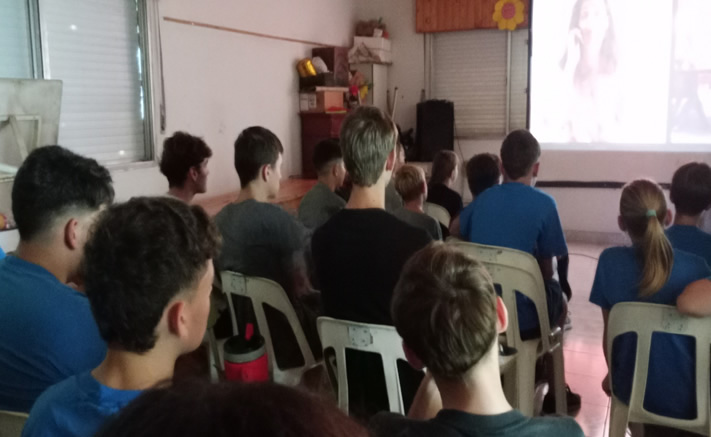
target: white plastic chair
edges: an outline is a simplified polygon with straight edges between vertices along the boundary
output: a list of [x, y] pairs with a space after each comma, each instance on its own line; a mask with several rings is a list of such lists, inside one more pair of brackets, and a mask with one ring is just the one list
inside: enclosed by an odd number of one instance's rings
[[446, 227], [449, 228], [451, 220], [451, 217], [448, 211], [440, 205], [428, 202], [424, 202], [423, 209], [425, 214], [435, 219]]
[[[516, 362], [511, 366], [511, 370], [504, 378], [504, 386], [507, 397], [524, 415], [533, 416], [534, 412], [535, 380], [535, 365], [537, 358], [546, 353], [551, 353], [553, 359], [556, 414], [567, 415], [567, 404], [563, 352], [562, 348], [563, 334], [560, 328], [551, 331], [549, 320], [545, 288], [539, 265], [535, 258], [528, 253], [512, 249], [478, 244], [448, 239], [447, 243], [459, 248], [485, 265], [494, 283], [500, 285], [502, 292], [502, 298], [509, 314], [509, 324], [505, 336], [507, 345], [517, 350]], [[520, 334], [515, 290], [521, 293], [534, 302], [540, 326], [540, 338], [523, 341]]]
[[[398, 360], [406, 360], [402, 345], [402, 340], [394, 327], [390, 326], [360, 323], [335, 319], [328, 317], [318, 317], [317, 324], [325, 357], [327, 349], [331, 348], [335, 351], [336, 369], [328, 369], [336, 375], [338, 404], [345, 413], [349, 413], [349, 394], [347, 378], [346, 349], [377, 353], [381, 356], [383, 367], [390, 412], [405, 414], [397, 364]], [[327, 359], [325, 365], [330, 366]]]
[[[711, 435], [709, 416], [710, 377], [709, 364], [709, 347], [711, 343], [711, 318], [693, 318], [681, 314], [672, 306], [635, 302], [625, 302], [614, 305], [609, 316], [607, 330], [607, 349], [608, 357], [612, 357], [612, 347], [614, 338], [624, 333], [633, 332], [637, 334], [636, 356], [629, 405], [625, 404], [613, 394], [611, 404], [609, 437], [624, 437], [629, 422], [660, 425], [684, 430], [703, 435]], [[696, 373], [696, 387], [697, 417], [691, 420], [679, 419], [662, 416], [646, 411], [643, 406], [648, 370], [651, 340], [653, 332], [688, 335], [695, 337]], [[614, 369], [610, 369], [611, 377]]]
[[[252, 304], [259, 331], [265, 340], [270, 373], [274, 382], [290, 386], [295, 386], [299, 384], [304, 373], [322, 364], [316, 361], [309, 345], [300, 322], [290, 301], [284, 290], [278, 283], [264, 278], [250, 277], [234, 272], [222, 271], [221, 276], [223, 290], [226, 294], [234, 333], [238, 332], [236, 316], [231, 296], [233, 294], [249, 298]], [[298, 367], [285, 369], [280, 368], [275, 358], [273, 342], [267, 321], [264, 309], [265, 304], [272, 307], [285, 315], [293, 332], [304, 360], [304, 364]]]
[[24, 413], [5, 411], [0, 411], [0, 437], [20, 437], [25, 423], [28, 417], [28, 415]]

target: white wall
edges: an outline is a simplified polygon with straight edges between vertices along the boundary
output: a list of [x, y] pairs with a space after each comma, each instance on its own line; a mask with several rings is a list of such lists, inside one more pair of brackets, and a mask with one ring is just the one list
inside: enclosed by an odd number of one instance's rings
[[[239, 183], [233, 165], [232, 145], [240, 130], [252, 125], [262, 125], [274, 131], [285, 146], [283, 175], [287, 176], [300, 174], [301, 168], [300, 125], [298, 115], [298, 79], [294, 66], [299, 59], [310, 55], [312, 45], [268, 39], [164, 21], [160, 19], [168, 136], [177, 130], [184, 130], [196, 135], [203, 136], [214, 152], [209, 164], [208, 197], [238, 189]], [[298, 1], [276, 0], [159, 0], [160, 17], [169, 17], [332, 45], [351, 46], [355, 12], [353, 0], [302, 0]], [[112, 171], [118, 200], [124, 200], [132, 196], [161, 194], [167, 190], [167, 182], [155, 164], [142, 168]], [[11, 211], [11, 183], [0, 183], [0, 211]], [[16, 233], [1, 232], [0, 245], [7, 250], [15, 247]], [[162, 136], [156, 149], [159, 155], [161, 150]]]

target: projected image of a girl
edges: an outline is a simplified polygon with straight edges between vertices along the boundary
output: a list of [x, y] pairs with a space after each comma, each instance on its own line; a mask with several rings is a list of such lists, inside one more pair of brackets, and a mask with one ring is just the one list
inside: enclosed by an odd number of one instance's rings
[[566, 43], [566, 50], [559, 64], [564, 76], [563, 92], [569, 97], [567, 128], [571, 142], [590, 142], [607, 141], [614, 138], [618, 123], [620, 110], [620, 89], [618, 69], [618, 50], [612, 14], [607, 0], [577, 0], [573, 8]]

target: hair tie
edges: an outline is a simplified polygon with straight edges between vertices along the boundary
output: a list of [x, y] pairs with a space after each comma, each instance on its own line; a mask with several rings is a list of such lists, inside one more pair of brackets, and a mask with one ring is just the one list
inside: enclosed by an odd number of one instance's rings
[[650, 218], [655, 217], [655, 218], [657, 217], [657, 213], [656, 210], [652, 209], [648, 209], [646, 213], [646, 217]]

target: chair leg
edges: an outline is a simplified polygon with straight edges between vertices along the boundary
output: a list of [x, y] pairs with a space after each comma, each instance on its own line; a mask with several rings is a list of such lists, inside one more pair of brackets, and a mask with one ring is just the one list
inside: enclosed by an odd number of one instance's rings
[[524, 344], [519, 351], [519, 356], [517, 357], [516, 370], [516, 385], [517, 391], [516, 395], [517, 401], [517, 408], [525, 415], [532, 418], [534, 414], [535, 377], [536, 347]]
[[615, 398], [611, 398], [610, 417], [609, 437], [625, 437], [628, 423], [629, 411], [629, 407]]
[[554, 382], [554, 387], [551, 389], [555, 390], [555, 401], [556, 413], [560, 415], [568, 415], [566, 388], [563, 351], [561, 346], [556, 349], [552, 354]]

